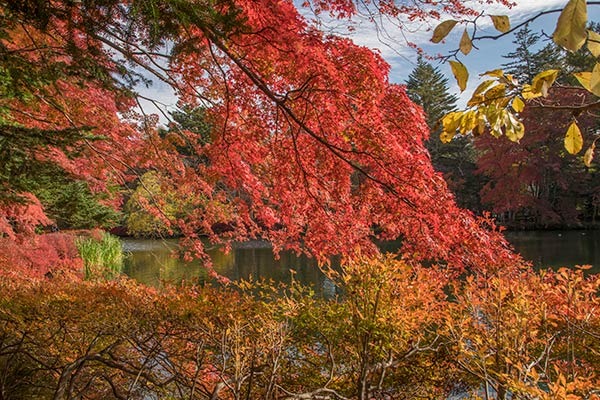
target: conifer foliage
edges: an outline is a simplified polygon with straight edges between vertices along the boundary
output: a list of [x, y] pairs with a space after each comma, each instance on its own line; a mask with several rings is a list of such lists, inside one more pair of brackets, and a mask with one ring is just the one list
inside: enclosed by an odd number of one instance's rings
[[480, 209], [478, 193], [480, 186], [478, 176], [474, 173], [476, 169], [475, 160], [475, 154], [472, 143], [472, 137], [457, 136], [449, 143], [442, 143], [440, 136], [442, 129], [440, 121], [443, 116], [456, 109], [457, 96], [450, 93], [447, 79], [438, 68], [425, 61], [420, 56], [417, 63], [406, 82], [407, 94], [414, 102], [423, 107], [431, 134], [426, 143], [427, 148], [430, 153], [433, 166], [438, 171], [443, 173], [445, 179], [456, 198], [460, 206], [476, 211]]

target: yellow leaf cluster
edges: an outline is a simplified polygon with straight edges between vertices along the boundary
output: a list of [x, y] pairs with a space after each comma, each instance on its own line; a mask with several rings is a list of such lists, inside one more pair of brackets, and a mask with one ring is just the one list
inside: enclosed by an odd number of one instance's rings
[[[466, 134], [481, 134], [487, 129], [494, 136], [506, 135], [510, 140], [518, 141], [524, 136], [524, 127], [517, 115], [525, 109], [526, 101], [547, 96], [550, 89], [558, 77], [560, 70], [552, 69], [544, 71], [535, 76], [530, 84], [521, 84], [501, 69], [495, 69], [481, 75], [488, 77], [475, 90], [467, 104], [467, 110], [448, 114], [442, 120], [444, 129], [440, 137], [443, 142], [449, 142], [457, 133]], [[587, 29], [588, 16], [586, 0], [569, 0], [560, 14], [553, 35], [554, 42], [569, 51], [574, 52], [586, 45], [591, 54], [600, 59], [600, 34]], [[580, 72], [574, 74], [581, 86], [591, 93], [600, 97], [600, 62], [597, 62], [592, 71]], [[583, 137], [577, 123], [573, 122], [569, 127], [564, 138], [565, 149], [571, 154], [578, 154], [583, 149]], [[466, 89], [469, 74], [465, 65], [457, 60], [449, 61], [454, 76], [461, 91]], [[443, 40], [460, 21], [446, 19], [435, 28], [431, 42], [438, 43]], [[509, 33], [511, 29], [509, 16], [504, 15], [489, 15], [496, 30], [502, 33]], [[458, 50], [465, 55], [469, 54], [473, 48], [472, 38], [464, 28], [460, 41]], [[589, 167], [594, 156], [595, 144], [591, 144], [583, 157], [584, 164]]]

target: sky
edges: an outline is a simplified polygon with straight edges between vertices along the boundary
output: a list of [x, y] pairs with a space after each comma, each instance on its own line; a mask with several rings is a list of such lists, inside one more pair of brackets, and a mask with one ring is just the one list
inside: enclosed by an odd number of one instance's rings
[[[376, 24], [356, 16], [351, 23], [354, 29], [350, 34], [346, 21], [320, 21], [324, 30], [350, 37], [356, 43], [378, 51], [391, 66], [390, 81], [396, 83], [404, 83], [415, 66], [418, 55], [416, 50], [407, 46], [407, 42], [413, 42], [424, 50], [429, 56], [444, 55], [458, 46], [464, 27], [457, 25], [442, 44], [434, 44], [429, 42], [434, 28], [439, 22], [413, 24], [408, 30], [400, 31], [394, 26], [392, 21], [381, 20]], [[515, 37], [511, 34], [497, 40], [484, 40], [473, 44], [478, 47], [466, 56], [460, 55], [460, 61], [469, 69], [470, 77], [466, 91], [459, 96], [459, 107], [465, 104], [471, 92], [478, 84], [480, 74], [488, 70], [499, 68], [501, 64], [509, 61], [501, 56], [508, 53], [514, 49], [512, 41]], [[509, 10], [505, 7], [486, 5], [484, 11], [488, 14], [506, 15], [510, 17], [511, 26], [515, 26], [539, 12], [562, 8], [568, 0], [515, 0], [518, 4]], [[156, 81], [151, 88], [142, 92], [164, 104], [166, 111], [173, 111], [177, 100], [168, 86]], [[534, 32], [543, 32], [549, 35], [553, 33], [559, 13], [541, 16], [529, 25]], [[460, 91], [451, 73], [449, 65], [432, 61], [448, 78], [450, 91], [459, 95]], [[481, 18], [477, 28], [480, 34], [498, 34], [489, 18]], [[600, 21], [600, 6], [588, 6], [588, 17], [589, 21]], [[144, 107], [145, 112], [161, 114], [153, 106], [146, 103]], [[310, 18], [304, 10], [303, 14]], [[166, 121], [161, 115], [161, 121]]]
[[[379, 34], [368, 21], [358, 22], [355, 33], [349, 36], [357, 43], [373, 49], [377, 49], [391, 66], [390, 81], [397, 83], [404, 83], [415, 66], [418, 55], [416, 51], [406, 46], [407, 40], [415, 43], [423, 49], [429, 56], [444, 55], [457, 48], [464, 28], [458, 25], [453, 30], [441, 44], [434, 44], [430, 42], [433, 29], [440, 21], [434, 21], [431, 26], [427, 24], [422, 24], [413, 28], [414, 32], [406, 32], [401, 35], [392, 27], [384, 31], [390, 35]], [[513, 41], [515, 36], [512, 33], [498, 40], [485, 40], [474, 43], [475, 48], [466, 56], [460, 55], [459, 59], [469, 69], [470, 77], [466, 91], [460, 96], [459, 106], [466, 103], [473, 89], [478, 85], [481, 73], [498, 68], [510, 60], [501, 57], [514, 49]], [[508, 15], [512, 27], [543, 11], [562, 9], [568, 0], [515, 0], [518, 4], [510, 9], [500, 6], [486, 6], [485, 10], [486, 14]], [[530, 29], [535, 32], [543, 32], [549, 36], [553, 33], [559, 14], [558, 12], [540, 17], [530, 24]], [[460, 91], [452, 75], [448, 63], [442, 64], [434, 60], [432, 64], [438, 67], [448, 78], [451, 92], [459, 95]], [[479, 35], [488, 34], [498, 34], [489, 18], [483, 18], [478, 26]], [[588, 21], [600, 21], [600, 6], [588, 6]]]

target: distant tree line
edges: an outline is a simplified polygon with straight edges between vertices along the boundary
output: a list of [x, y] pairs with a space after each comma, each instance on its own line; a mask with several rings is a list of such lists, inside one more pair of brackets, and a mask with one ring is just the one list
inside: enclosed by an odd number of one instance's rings
[[[574, 53], [568, 53], [526, 25], [514, 34], [514, 50], [503, 56], [510, 61], [502, 65], [506, 73], [511, 74], [521, 82], [531, 81], [536, 74], [549, 69], [559, 69], [567, 72], [558, 77], [558, 83], [551, 90], [547, 107], [529, 106], [521, 113], [527, 134], [519, 143], [510, 142], [505, 135], [496, 139], [490, 135], [472, 136], [458, 136], [446, 145], [440, 139], [441, 127], [438, 121], [446, 114], [456, 109], [457, 97], [449, 92], [448, 81], [438, 68], [420, 58], [406, 82], [409, 96], [427, 112], [431, 136], [427, 144], [435, 168], [444, 175], [459, 204], [479, 214], [489, 210], [501, 224], [511, 228], [568, 228], [594, 226], [599, 218], [600, 182], [597, 162], [585, 167], [581, 157], [568, 154], [563, 147], [564, 133], [573, 118], [570, 110], [553, 108], [552, 104], [582, 101], [591, 96], [568, 74], [589, 69], [596, 61], [587, 48]], [[582, 116], [578, 118], [580, 127], [588, 132], [586, 146], [590, 146], [600, 125], [596, 116]], [[598, 32], [600, 25], [592, 22], [590, 29]]]

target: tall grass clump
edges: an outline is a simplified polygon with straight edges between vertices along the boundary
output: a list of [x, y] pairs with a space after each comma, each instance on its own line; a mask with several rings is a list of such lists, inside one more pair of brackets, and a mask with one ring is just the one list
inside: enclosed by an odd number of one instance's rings
[[84, 262], [84, 277], [89, 280], [96, 279], [112, 279], [119, 275], [122, 271], [125, 258], [119, 238], [103, 231], [100, 238], [87, 237], [83, 237], [77, 240], [76, 243], [79, 253]]

